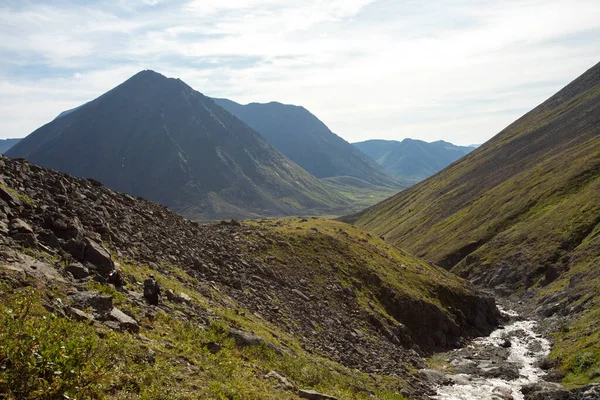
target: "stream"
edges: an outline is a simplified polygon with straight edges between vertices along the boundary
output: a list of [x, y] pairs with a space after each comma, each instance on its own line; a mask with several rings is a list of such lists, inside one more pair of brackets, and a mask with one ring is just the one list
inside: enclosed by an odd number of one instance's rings
[[425, 373], [433, 374], [437, 393], [431, 398], [443, 400], [522, 400], [525, 396], [520, 392], [523, 386], [540, 381], [546, 373], [536, 365], [550, 353], [550, 342], [537, 331], [537, 322], [533, 320], [519, 320], [517, 312], [511, 311], [501, 311], [506, 315], [511, 318], [511, 322], [491, 333], [488, 337], [476, 339], [467, 346], [447, 353], [449, 363], [448, 372], [442, 373], [429, 370]]

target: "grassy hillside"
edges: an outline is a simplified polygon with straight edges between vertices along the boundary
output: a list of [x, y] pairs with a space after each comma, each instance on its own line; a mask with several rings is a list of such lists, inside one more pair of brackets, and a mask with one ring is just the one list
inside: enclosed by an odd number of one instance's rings
[[[531, 297], [533, 289], [543, 288], [538, 298], [543, 316], [564, 316], [564, 330], [559, 332], [554, 355], [560, 358], [562, 370], [577, 377], [598, 380], [597, 371], [600, 353], [597, 346], [598, 324], [588, 324], [597, 317], [599, 303], [600, 223], [600, 63], [539, 106], [509, 126], [495, 137], [456, 163], [418, 185], [359, 214], [346, 219], [383, 236], [388, 240], [477, 283], [495, 288], [501, 294], [522, 294]], [[560, 312], [581, 303], [585, 305], [564, 314]], [[575, 361], [584, 356], [585, 361]]]
[[[12, 399], [98, 398], [117, 399], [296, 399], [310, 396], [302, 390], [316, 390], [339, 399], [404, 399], [404, 394], [419, 398], [428, 393], [415, 371], [425, 353], [457, 346], [472, 336], [486, 333], [498, 323], [494, 302], [476, 293], [466, 281], [412, 256], [363, 231], [338, 222], [315, 219], [262, 220], [250, 223], [226, 222], [203, 226], [178, 216], [158, 204], [114, 192], [93, 180], [78, 179], [19, 160], [2, 159], [0, 163], [3, 180], [0, 190], [0, 203], [4, 212], [0, 217], [0, 392]], [[158, 308], [144, 302], [142, 281], [152, 272], [164, 291]], [[115, 266], [122, 270], [126, 285], [121, 290], [106, 282], [108, 272]]]

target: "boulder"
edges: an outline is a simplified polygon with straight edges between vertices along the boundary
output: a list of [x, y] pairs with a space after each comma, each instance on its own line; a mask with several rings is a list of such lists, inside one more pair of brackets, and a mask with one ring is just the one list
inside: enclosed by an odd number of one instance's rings
[[34, 234], [33, 230], [29, 224], [28, 224], [24, 221], [18, 218], [16, 218], [10, 222], [9, 230], [11, 234], [23, 233], [30, 234]]
[[229, 328], [229, 336], [235, 340], [236, 346], [241, 347], [257, 346], [258, 345], [265, 344], [277, 354], [282, 355], [281, 351], [274, 345], [261, 337], [245, 331]]
[[165, 293], [166, 296], [168, 300], [173, 302], [190, 304], [191, 302], [191, 297], [186, 294], [182, 292], [178, 293], [179, 294], [174, 293], [171, 289], [168, 289]]
[[109, 313], [113, 308], [113, 299], [111, 296], [103, 295], [96, 291], [85, 291], [83, 292], [78, 292], [71, 295], [71, 299], [74, 305], [78, 306], [78, 308], [83, 309], [92, 308], [95, 312], [100, 313]]
[[54, 233], [50, 230], [45, 229], [38, 232], [37, 237], [38, 241], [45, 245], [50, 247], [53, 248], [59, 248], [60, 246], [58, 239]]
[[309, 297], [306, 295], [301, 291], [297, 289], [292, 289], [290, 290], [305, 301], [310, 301]]
[[3, 221], [0, 220], [0, 233], [3, 235], [8, 235], [9, 231], [8, 225]]
[[288, 390], [295, 390], [296, 386], [285, 377], [281, 375], [275, 371], [270, 371], [269, 373], [265, 375], [264, 379], [273, 379], [279, 382], [279, 383], [283, 389]]
[[78, 321], [88, 321], [93, 322], [94, 320], [94, 316], [79, 309], [72, 307], [68, 307], [66, 310], [67, 315], [68, 315], [72, 318]]
[[70, 240], [63, 244], [62, 247], [63, 250], [68, 253], [74, 258], [79, 261], [83, 261], [84, 257], [84, 253], [86, 245], [85, 243], [79, 240], [74, 239], [70, 239]]
[[74, 263], [70, 263], [65, 269], [65, 271], [71, 273], [75, 279], [82, 279], [90, 275], [89, 269], [81, 264], [76, 262]]
[[338, 400], [335, 397], [320, 393], [316, 391], [312, 390], [305, 389], [301, 389], [299, 390], [298, 391], [298, 395], [302, 398], [309, 400]]
[[96, 267], [99, 273], [106, 275], [114, 268], [114, 264], [112, 260], [109, 252], [100, 244], [90, 239], [86, 239], [86, 244], [83, 257], [83, 260], [90, 263]]
[[18, 206], [22, 204], [21, 200], [13, 193], [6, 187], [4, 185], [0, 185], [0, 198], [10, 205], [14, 206]]
[[34, 234], [32, 233], [16, 233], [11, 235], [12, 238], [23, 246], [33, 248], [37, 248], [37, 244], [38, 244], [37, 240]]
[[112, 309], [108, 317], [113, 321], [118, 323], [120, 330], [122, 330], [137, 333], [139, 330], [139, 326], [136, 320], [129, 316], [124, 313], [117, 308], [112, 308]]
[[83, 227], [81, 223], [77, 217], [69, 218], [63, 215], [55, 215], [50, 223], [50, 227], [53, 232], [60, 238], [67, 240], [72, 239], [81, 239], [83, 231]]

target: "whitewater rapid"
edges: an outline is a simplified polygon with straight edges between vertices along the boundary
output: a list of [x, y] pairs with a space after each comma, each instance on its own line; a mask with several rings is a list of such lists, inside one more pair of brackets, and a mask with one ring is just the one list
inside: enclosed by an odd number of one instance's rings
[[[446, 374], [446, 385], [439, 385], [434, 399], [447, 400], [524, 400], [524, 395], [520, 392], [523, 386], [540, 381], [546, 373], [536, 365], [549, 355], [551, 343], [537, 332], [537, 322], [533, 320], [522, 320], [513, 322], [494, 331], [487, 337], [474, 340], [467, 348], [469, 359], [462, 359], [458, 349], [451, 358], [450, 364], [460, 370], [466, 366], [470, 369], [469, 373]], [[491, 370], [501, 366], [518, 370], [518, 376], [496, 377], [486, 377]], [[499, 348], [505, 348], [508, 352], [508, 356], [502, 361], [486, 359], [485, 355]], [[512, 311], [502, 311], [513, 319], [519, 315]]]

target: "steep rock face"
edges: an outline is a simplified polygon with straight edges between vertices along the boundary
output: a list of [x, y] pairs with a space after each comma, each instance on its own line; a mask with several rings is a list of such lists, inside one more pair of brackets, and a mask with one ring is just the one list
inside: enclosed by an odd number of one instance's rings
[[290, 161], [263, 140], [256, 132], [206, 97], [179, 80], [167, 78], [153, 71], [143, 71], [96, 99], [58, 117], [29, 135], [8, 152], [9, 157], [24, 157], [35, 163], [78, 176], [95, 179], [116, 190], [154, 200], [188, 216], [209, 218], [297, 214], [309, 209], [314, 212], [339, 209], [347, 206], [347, 201], [329, 190], [315, 178]]
[[[468, 338], [489, 332], [497, 323], [499, 316], [492, 300], [475, 292], [466, 281], [396, 249], [362, 231], [340, 223], [315, 219], [267, 221], [244, 224], [235, 221], [203, 226], [176, 215], [163, 206], [112, 191], [93, 180], [79, 179], [21, 161], [2, 158], [0, 162], [3, 188], [16, 197], [2, 197], [0, 220], [7, 224], [24, 226], [35, 242], [29, 249], [47, 253], [57, 263], [53, 266], [82, 290], [90, 279], [105, 283], [110, 268], [118, 263], [126, 276], [143, 267], [147, 271], [154, 271], [165, 279], [176, 274], [180, 282], [187, 282], [183, 290], [223, 302], [228, 307], [252, 315], [260, 315], [252, 322], [265, 321], [295, 337], [312, 351], [348, 366], [372, 372], [392, 373], [399, 370], [415, 356], [414, 350], [426, 352], [455, 347]], [[93, 306], [98, 318], [110, 314], [110, 320], [126, 330], [138, 330], [136, 326], [97, 294], [86, 292], [79, 296], [94, 302], [79, 307]], [[209, 315], [182, 291], [181, 286], [166, 296], [169, 300], [186, 308], [194, 303], [193, 315]], [[15, 249], [18, 231], [9, 231], [0, 236], [0, 248]], [[132, 308], [141, 307], [139, 286], [126, 292]], [[218, 298], [210, 294], [214, 290], [226, 297]], [[87, 318], [85, 314], [77, 311], [78, 318]]]
[[417, 183], [438, 172], [475, 149], [473, 147], [459, 146], [443, 141], [439, 141], [428, 143], [420, 140], [404, 139], [403, 141], [377, 140], [370, 140], [352, 144], [357, 148], [374, 160], [388, 172], [396, 178]]
[[374, 185], [389, 187], [407, 187], [409, 183], [397, 181], [379, 166], [343, 139], [335, 134], [322, 122], [315, 116], [303, 107], [289, 105], [273, 102], [265, 104], [253, 103], [242, 105], [227, 99], [214, 99], [216, 103], [224, 108], [243, 121], [259, 133], [272, 145], [297, 164], [318, 178], [326, 178], [346, 176], [357, 178]]
[[600, 119], [600, 65], [596, 65], [548, 100], [512, 124], [491, 140], [462, 159], [424, 182], [359, 214], [346, 219], [374, 231], [420, 255], [479, 283], [495, 287], [506, 285], [510, 288], [547, 284], [585, 257], [593, 260], [597, 253], [587, 244], [598, 240], [597, 230], [600, 219]]

